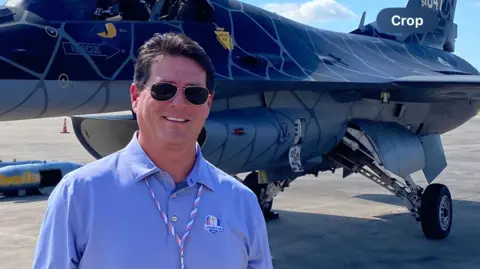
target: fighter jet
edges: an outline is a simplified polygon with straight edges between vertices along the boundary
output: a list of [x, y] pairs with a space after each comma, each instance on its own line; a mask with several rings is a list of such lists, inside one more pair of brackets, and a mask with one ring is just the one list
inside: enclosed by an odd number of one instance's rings
[[[358, 28], [349, 33], [339, 33], [309, 26], [238, 0], [191, 0], [140, 2], [123, 12], [119, 2], [100, 7], [92, 0], [9, 0], [0, 11], [0, 88], [4, 94], [0, 101], [0, 120], [6, 121], [57, 116], [71, 116], [76, 136], [85, 149], [97, 159], [119, 150], [127, 144], [138, 127], [134, 115], [130, 110], [129, 87], [132, 81], [133, 63], [139, 46], [154, 34], [172, 31], [184, 33], [202, 45], [214, 63], [217, 81], [215, 99], [210, 115], [198, 139], [205, 157], [212, 163], [233, 176], [248, 173], [243, 182], [255, 192], [266, 218], [279, 217], [271, 211], [274, 197], [299, 177], [342, 169], [344, 178], [355, 173], [361, 174], [405, 201], [406, 207], [420, 224], [427, 239], [443, 239], [449, 235], [452, 223], [452, 196], [447, 186], [434, 182], [447, 165], [441, 139], [441, 135], [462, 125], [478, 113], [480, 92], [480, 74], [471, 64], [454, 54], [457, 26], [454, 22], [456, 0], [430, 1], [410, 0], [405, 9], [424, 8], [435, 12], [437, 19], [431, 32], [404, 34], [385, 31], [376, 21], [365, 25], [363, 17]], [[415, 182], [410, 175], [422, 169], [426, 182]], [[101, 113], [126, 111], [124, 114], [105, 115]]]

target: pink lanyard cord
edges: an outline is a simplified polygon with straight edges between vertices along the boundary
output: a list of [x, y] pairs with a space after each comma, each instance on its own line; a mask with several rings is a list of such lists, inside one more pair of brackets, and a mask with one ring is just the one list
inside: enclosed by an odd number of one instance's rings
[[161, 215], [164, 221], [168, 228], [169, 233], [174, 237], [180, 249], [181, 269], [184, 269], [184, 245], [188, 235], [193, 226], [194, 220], [198, 210], [198, 207], [203, 190], [203, 185], [200, 185], [197, 194], [189, 219], [189, 222], [187, 223], [183, 237], [181, 238], [176, 234], [175, 229], [173, 225], [169, 220], [166, 214], [162, 209], [159, 202], [158, 202], [152, 189], [147, 179], [145, 181], [148, 187], [152, 197], [156, 204], [157, 208]]

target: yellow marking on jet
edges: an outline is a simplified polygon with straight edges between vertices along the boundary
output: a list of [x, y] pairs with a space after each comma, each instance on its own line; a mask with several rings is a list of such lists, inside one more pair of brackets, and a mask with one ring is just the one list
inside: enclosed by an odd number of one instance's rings
[[217, 28], [215, 32], [217, 37], [217, 39], [222, 45], [225, 49], [232, 50], [233, 46], [233, 41], [229, 34], [229, 32], [224, 30], [224, 28]]
[[110, 23], [106, 23], [108, 24], [105, 24], [105, 31], [100, 33], [97, 33], [98, 36], [105, 38], [115, 38], [117, 35], [117, 30], [114, 24]]
[[21, 184], [39, 183], [40, 181], [40, 175], [36, 173], [28, 172], [26, 172], [20, 175], [10, 176], [8, 176], [0, 175], [0, 186], [23, 185]]

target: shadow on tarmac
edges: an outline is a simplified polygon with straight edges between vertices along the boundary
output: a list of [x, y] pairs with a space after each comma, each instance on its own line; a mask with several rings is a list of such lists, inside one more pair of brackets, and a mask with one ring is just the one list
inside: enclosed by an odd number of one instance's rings
[[[375, 216], [371, 219], [277, 210], [281, 217], [267, 224], [274, 265], [275, 269], [320, 268], [360, 268], [364, 269], [383, 268], [423, 268], [435, 269], [466, 268], [480, 268], [480, 249], [479, 245], [480, 233], [478, 226], [480, 219], [480, 203], [472, 201], [454, 200], [454, 213], [451, 233], [447, 239], [437, 241], [426, 239], [422, 233], [421, 226], [409, 213], [389, 214]], [[399, 199], [390, 195], [376, 194], [363, 194], [355, 197], [395, 205], [403, 205]]]
[[20, 196], [16, 197], [10, 197], [2, 196], [0, 193], [0, 203], [5, 202], [11, 202], [13, 201], [15, 203], [28, 203], [33, 202], [44, 201], [48, 199], [48, 196], [43, 195], [39, 194], [33, 195]]

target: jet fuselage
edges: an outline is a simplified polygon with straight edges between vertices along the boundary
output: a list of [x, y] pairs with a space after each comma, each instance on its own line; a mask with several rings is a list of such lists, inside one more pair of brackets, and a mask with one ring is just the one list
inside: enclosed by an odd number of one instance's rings
[[[324, 94], [333, 95], [332, 102], [351, 106], [351, 102], [364, 105], [370, 102], [364, 98], [380, 99], [378, 95], [370, 96], [369, 90], [372, 85], [390, 81], [396, 78], [418, 75], [479, 74], [477, 70], [461, 58], [450, 53], [416, 44], [406, 44], [392, 40], [353, 34], [331, 32], [307, 26], [240, 2], [214, 1], [215, 21], [199, 22], [195, 21], [109, 22], [88, 20], [82, 21], [48, 21], [30, 12], [11, 7], [1, 13], [0, 33], [4, 41], [0, 46], [0, 88], [5, 97], [0, 99], [0, 121], [121, 111], [130, 110], [129, 88], [133, 75], [133, 66], [137, 50], [141, 44], [155, 33], [174, 31], [182, 31], [202, 45], [213, 61], [217, 74], [216, 100], [214, 111], [225, 108], [220, 100], [263, 96], [278, 91], [312, 92], [312, 96]], [[419, 95], [416, 102], [410, 102], [412, 107], [422, 111], [423, 132], [445, 132], [462, 124], [477, 112], [478, 104], [464, 99], [448, 102], [430, 102]], [[380, 114], [361, 111], [359, 115], [349, 114], [353, 118], [358, 117], [375, 118]], [[417, 112], [414, 120], [404, 119], [406, 125], [410, 120], [414, 125], [419, 121]], [[444, 115], [450, 116], [448, 121], [437, 121]], [[416, 91], [402, 94], [415, 96]], [[358, 87], [342, 86], [357, 83]], [[321, 87], [314, 82], [322, 82]]]

